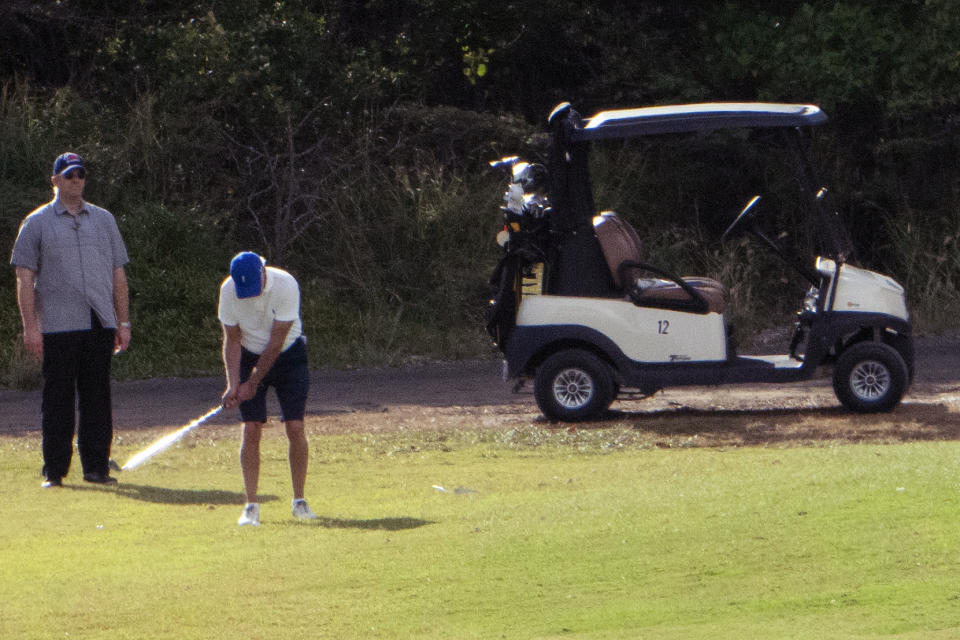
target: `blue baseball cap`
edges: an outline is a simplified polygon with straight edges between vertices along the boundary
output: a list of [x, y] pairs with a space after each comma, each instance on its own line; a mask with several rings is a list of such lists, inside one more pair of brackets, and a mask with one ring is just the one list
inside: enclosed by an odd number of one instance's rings
[[232, 259], [230, 269], [231, 276], [234, 282], [237, 297], [241, 299], [259, 296], [262, 291], [262, 277], [265, 261], [262, 257], [253, 252], [243, 252], [238, 254]]
[[73, 169], [81, 168], [85, 168], [83, 158], [74, 152], [66, 152], [56, 158], [53, 168], [53, 174], [51, 175], [57, 176], [61, 175]]

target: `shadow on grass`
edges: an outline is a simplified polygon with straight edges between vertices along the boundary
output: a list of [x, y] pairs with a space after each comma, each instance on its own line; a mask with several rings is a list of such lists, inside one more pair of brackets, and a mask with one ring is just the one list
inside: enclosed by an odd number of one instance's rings
[[[163, 504], [196, 505], [244, 505], [246, 501], [245, 494], [238, 492], [208, 489], [177, 489], [125, 483], [122, 482], [114, 488], [108, 489], [122, 497], [147, 502]], [[272, 502], [280, 499], [276, 495], [260, 495], [260, 503]]]
[[602, 432], [611, 427], [628, 427], [638, 438], [647, 439], [655, 446], [676, 446], [672, 439], [685, 438], [690, 446], [695, 438], [698, 446], [796, 444], [827, 441], [846, 442], [897, 442], [947, 440], [960, 440], [960, 413], [954, 412], [943, 402], [913, 402], [903, 403], [891, 412], [861, 414], [849, 412], [841, 407], [799, 408], [770, 407], [757, 409], [702, 409], [683, 407], [665, 410], [647, 411], [609, 410], [597, 421], [576, 423], [547, 423], [547, 428], [554, 430], [565, 429], [572, 433], [578, 430]]
[[416, 518], [404, 517], [369, 519], [342, 519], [320, 516], [316, 519], [293, 521], [289, 524], [296, 526], [311, 526], [329, 529], [349, 529], [395, 531], [410, 530], [433, 524], [434, 522]]

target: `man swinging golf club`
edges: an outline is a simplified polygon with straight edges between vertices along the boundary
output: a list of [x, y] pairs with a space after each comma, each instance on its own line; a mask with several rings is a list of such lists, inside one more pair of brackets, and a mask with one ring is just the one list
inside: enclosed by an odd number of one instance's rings
[[303, 497], [308, 463], [308, 446], [304, 429], [304, 415], [309, 382], [307, 354], [300, 316], [300, 287], [293, 276], [284, 270], [270, 266], [257, 253], [243, 252], [232, 258], [229, 277], [225, 279], [220, 288], [218, 316], [223, 328], [223, 357], [226, 375], [226, 389], [221, 400], [226, 408], [239, 407], [244, 425], [240, 457], [247, 502], [237, 525], [259, 526], [260, 507], [257, 495], [260, 465], [260, 443], [262, 430], [267, 418], [266, 395], [268, 387], [274, 387], [279, 401], [289, 443], [289, 460], [293, 491], [292, 512], [295, 517], [309, 519], [316, 517]]

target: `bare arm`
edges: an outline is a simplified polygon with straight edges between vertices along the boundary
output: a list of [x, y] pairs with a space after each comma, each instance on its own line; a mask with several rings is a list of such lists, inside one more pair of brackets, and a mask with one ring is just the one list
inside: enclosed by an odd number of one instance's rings
[[293, 324], [292, 321], [274, 321], [267, 346], [261, 354], [248, 379], [244, 383], [239, 383], [240, 375], [241, 346], [242, 332], [239, 326], [224, 326], [223, 358], [226, 372], [227, 388], [223, 396], [223, 406], [230, 408], [250, 399], [256, 394], [257, 388], [272, 367], [280, 353], [286, 337]]
[[129, 318], [129, 301], [128, 284], [124, 267], [117, 267], [113, 273], [114, 308], [118, 325], [115, 335], [115, 354], [124, 351], [128, 348], [131, 341], [131, 330]]
[[241, 354], [241, 348], [242, 332], [239, 326], [229, 326], [223, 325], [223, 346], [222, 353], [225, 371], [226, 383], [226, 389], [222, 397], [222, 403], [224, 407], [231, 408], [236, 406], [241, 402], [238, 398]]
[[43, 343], [40, 323], [35, 304], [35, 288], [36, 272], [25, 267], [16, 266], [17, 298], [23, 328], [23, 340], [26, 349], [38, 359], [42, 359], [43, 351]]

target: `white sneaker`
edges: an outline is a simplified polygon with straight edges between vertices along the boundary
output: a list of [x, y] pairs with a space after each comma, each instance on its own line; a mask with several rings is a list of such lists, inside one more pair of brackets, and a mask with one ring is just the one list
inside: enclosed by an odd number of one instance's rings
[[238, 526], [243, 526], [247, 525], [254, 526], [259, 526], [260, 505], [257, 503], [247, 503], [241, 516], [238, 520]]
[[312, 512], [305, 499], [294, 499], [292, 502], [292, 513], [294, 517], [305, 519], [315, 519], [318, 517]]

